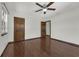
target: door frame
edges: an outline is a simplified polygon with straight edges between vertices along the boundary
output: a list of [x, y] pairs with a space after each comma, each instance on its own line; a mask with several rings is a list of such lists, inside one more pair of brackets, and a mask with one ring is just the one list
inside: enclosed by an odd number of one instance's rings
[[45, 21], [47, 22], [45, 23], [50, 22], [50, 39], [51, 37], [51, 20], [47, 20], [49, 21]]
[[50, 22], [50, 39], [51, 37], [51, 20], [47, 20], [49, 21], [41, 21], [41, 24], [43, 22], [47, 22], [45, 23]]
[[25, 41], [25, 18], [19, 17], [14, 16], [14, 22], [15, 20], [15, 18], [19, 18], [24, 19], [24, 40], [16, 41], [15, 41], [15, 21], [14, 23], [14, 41], [13, 42], [16, 42]]

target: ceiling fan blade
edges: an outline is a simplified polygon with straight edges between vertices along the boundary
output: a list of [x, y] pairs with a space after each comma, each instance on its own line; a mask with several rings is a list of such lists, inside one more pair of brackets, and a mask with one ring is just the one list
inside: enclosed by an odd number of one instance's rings
[[38, 3], [35, 4], [39, 6], [42, 8], [45, 8], [43, 6]]
[[53, 8], [49, 8], [46, 10], [51, 10], [55, 11], [57, 9]]
[[44, 13], [45, 14], [46, 14], [45, 10]]
[[55, 2], [51, 2], [45, 7], [48, 7], [54, 3]]
[[36, 11], [35, 12], [43, 11], [42, 10], [44, 9], [40, 9]]

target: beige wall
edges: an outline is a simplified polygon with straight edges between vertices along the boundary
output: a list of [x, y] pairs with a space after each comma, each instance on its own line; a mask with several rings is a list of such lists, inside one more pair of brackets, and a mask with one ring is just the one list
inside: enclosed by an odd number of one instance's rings
[[[12, 39], [11, 35], [13, 34], [10, 34], [11, 29], [10, 31], [9, 30], [10, 29], [12, 28], [10, 27], [9, 26], [11, 25], [10, 21], [8, 21], [8, 30], [8, 34], [3, 36], [1, 36], [1, 2], [0, 5], [0, 55], [1, 55], [6, 46], [10, 40]], [[10, 20], [9, 18], [8, 16], [8, 20]], [[11, 39], [9, 38], [11, 37]], [[9, 16], [10, 16], [10, 15], [9, 14]]]
[[[67, 7], [64, 11], [61, 12], [57, 15], [52, 16], [55, 18], [52, 18], [51, 22], [52, 20], [52, 22], [51, 25], [52, 23], [51, 27], [52, 25], [51, 31], [52, 29], [52, 33], [51, 37], [54, 38], [64, 41], [66, 41], [72, 43], [79, 44], [79, 8], [76, 6], [79, 6], [79, 3], [75, 3], [71, 4], [69, 7], [68, 5], [68, 9]], [[67, 10], [66, 11], [66, 9], [67, 9]]]

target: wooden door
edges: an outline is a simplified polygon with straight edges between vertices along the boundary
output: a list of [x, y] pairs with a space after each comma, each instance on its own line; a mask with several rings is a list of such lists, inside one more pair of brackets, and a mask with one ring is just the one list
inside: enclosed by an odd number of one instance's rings
[[25, 19], [24, 18], [14, 17], [14, 42], [19, 41], [20, 41], [24, 40], [25, 36]]
[[41, 22], [41, 37], [46, 37], [46, 22]]

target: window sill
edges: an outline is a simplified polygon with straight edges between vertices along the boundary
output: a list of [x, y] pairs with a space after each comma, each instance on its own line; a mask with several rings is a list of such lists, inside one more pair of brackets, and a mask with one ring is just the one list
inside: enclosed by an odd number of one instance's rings
[[9, 33], [4, 33], [0, 35], [3, 36]]

